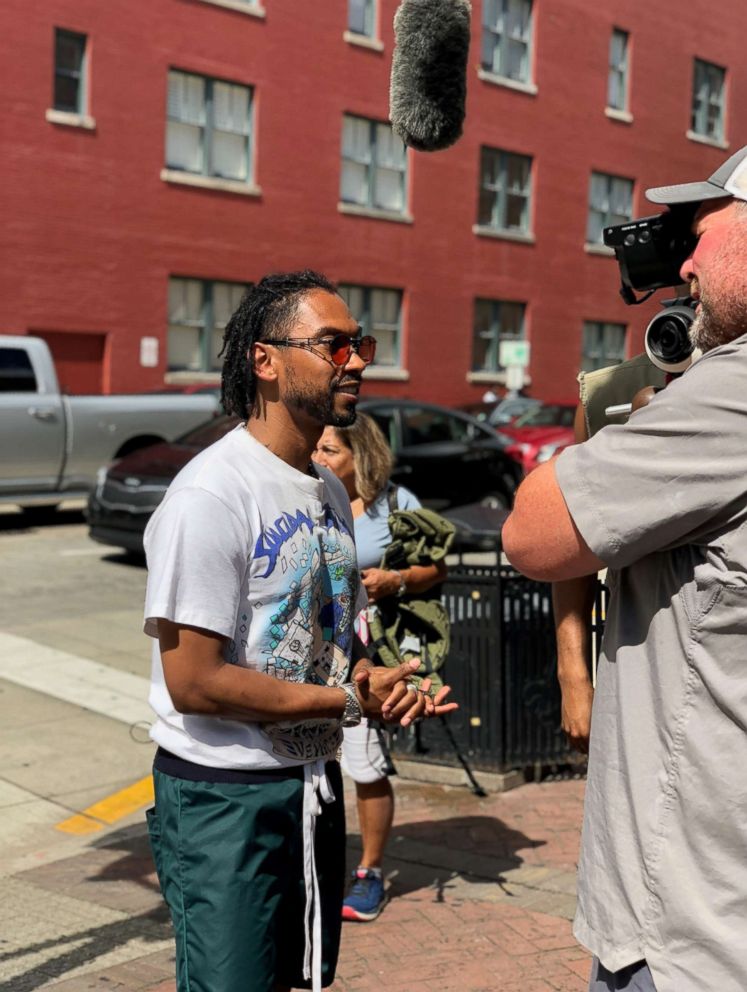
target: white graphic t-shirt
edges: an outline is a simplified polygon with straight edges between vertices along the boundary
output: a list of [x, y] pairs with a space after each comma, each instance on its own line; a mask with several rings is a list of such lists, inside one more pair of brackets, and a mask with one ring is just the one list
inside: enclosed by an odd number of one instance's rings
[[322, 719], [261, 724], [218, 717], [180, 714], [174, 708], [163, 677], [156, 622], [159, 618], [212, 631], [225, 637], [225, 661], [293, 682], [340, 686], [346, 679], [352, 650], [353, 619], [367, 600], [359, 578], [349, 501], [341, 483], [328, 470], [315, 465], [318, 478], [301, 473], [268, 451], [240, 426], [195, 457], [176, 477], [146, 528], [145, 547], [149, 570], [145, 611], [145, 632], [154, 638], [150, 702], [158, 717], [150, 734], [156, 743], [182, 758], [211, 767], [249, 769], [287, 767], [334, 756], [341, 739], [340, 720]]

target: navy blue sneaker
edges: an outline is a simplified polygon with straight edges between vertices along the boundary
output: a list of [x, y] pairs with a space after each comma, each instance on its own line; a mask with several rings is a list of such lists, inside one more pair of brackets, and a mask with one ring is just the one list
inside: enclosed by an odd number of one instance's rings
[[342, 914], [343, 920], [358, 921], [370, 921], [375, 919], [380, 913], [386, 902], [383, 879], [381, 875], [360, 866], [353, 874], [353, 883], [347, 898], [343, 901]]

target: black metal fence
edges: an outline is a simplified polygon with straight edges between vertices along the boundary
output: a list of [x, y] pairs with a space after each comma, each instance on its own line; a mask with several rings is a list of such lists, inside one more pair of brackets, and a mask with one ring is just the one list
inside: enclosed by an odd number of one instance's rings
[[[451, 619], [451, 651], [441, 674], [452, 687], [452, 696], [461, 706], [447, 721], [460, 750], [475, 769], [497, 771], [578, 761], [578, 755], [570, 750], [560, 726], [560, 694], [556, 673], [556, 654], [550, 585], [527, 579], [508, 566], [462, 564], [451, 569], [442, 593]], [[405, 731], [399, 730], [392, 740], [392, 755], [448, 764], [458, 764], [453, 741], [440, 721], [426, 721]], [[597, 598], [596, 623], [592, 629], [595, 657], [603, 623], [605, 603], [601, 586]]]

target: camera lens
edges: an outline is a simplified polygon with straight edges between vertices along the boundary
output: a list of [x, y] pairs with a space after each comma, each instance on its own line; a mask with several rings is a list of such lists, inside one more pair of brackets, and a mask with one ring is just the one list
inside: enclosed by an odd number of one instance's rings
[[683, 349], [683, 344], [686, 348], [689, 341], [688, 329], [680, 319], [670, 318], [663, 321], [657, 329], [656, 338], [654, 345], [657, 356], [664, 360], [673, 360]]
[[689, 363], [693, 348], [689, 332], [695, 315], [691, 307], [677, 306], [669, 309], [653, 318], [645, 332], [645, 349], [654, 365], [668, 372], [682, 371]]

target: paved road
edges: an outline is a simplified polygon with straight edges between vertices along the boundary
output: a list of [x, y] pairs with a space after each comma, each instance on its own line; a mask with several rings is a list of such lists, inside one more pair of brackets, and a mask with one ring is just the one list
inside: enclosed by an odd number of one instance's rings
[[[170, 929], [155, 882], [142, 823], [152, 751], [146, 735], [149, 715], [145, 701], [150, 649], [140, 630], [145, 570], [128, 556], [90, 543], [81, 515], [67, 512], [46, 527], [24, 528], [20, 515], [0, 514], [0, 885], [0, 992], [118, 990], [122, 992], [171, 992], [173, 968]], [[589, 960], [570, 935], [583, 782], [551, 782], [479, 799], [465, 788], [424, 785], [396, 780], [397, 816], [387, 869], [392, 900], [378, 922], [346, 926], [336, 992], [380, 989], [526, 992], [582, 992]], [[349, 863], [354, 866], [359, 844], [354, 809], [349, 803]]]

